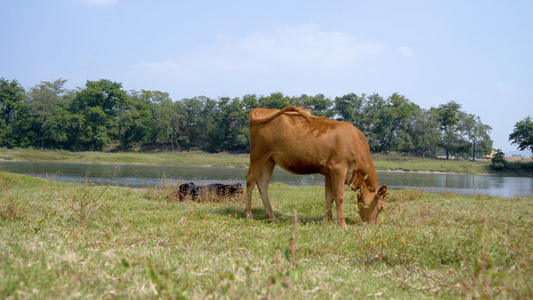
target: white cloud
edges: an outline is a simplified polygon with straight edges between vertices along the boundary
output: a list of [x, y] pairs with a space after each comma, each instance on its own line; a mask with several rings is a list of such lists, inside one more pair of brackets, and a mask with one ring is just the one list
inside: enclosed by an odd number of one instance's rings
[[134, 65], [134, 69], [143, 77], [143, 73], [166, 80], [180, 80], [184, 79], [190, 82], [204, 82], [210, 77], [223, 75], [227, 78], [239, 78], [243, 76], [255, 76], [275, 72], [294, 73], [300, 71], [316, 70], [320, 71], [349, 69], [353, 69], [353, 64], [367, 57], [384, 52], [384, 47], [373, 41], [363, 40], [341, 32], [323, 30], [320, 26], [312, 25], [291, 27], [279, 27], [271, 30], [252, 33], [242, 37], [233, 37], [223, 34], [216, 35], [211, 44], [197, 46], [192, 50], [185, 53], [178, 53], [175, 57], [165, 61], [157, 62], [142, 62]]
[[531, 95], [531, 92], [524, 88], [518, 85], [509, 84], [504, 82], [498, 82], [496, 85], [496, 89], [501, 93], [517, 96], [515, 100], [521, 99], [526, 102], [530, 100], [526, 100], [531, 97], [525, 95]]
[[76, 0], [76, 1], [93, 5], [114, 5], [120, 2], [120, 0]]
[[400, 55], [407, 58], [412, 56], [412, 49], [410, 47], [404, 46], [400, 46], [397, 51]]
[[361, 40], [341, 32], [331, 31], [325, 31], [321, 27], [314, 25], [304, 25], [306, 26], [287, 27], [289, 26], [275, 28], [274, 30], [255, 33], [247, 37], [240, 39], [237, 46], [257, 60], [293, 67], [320, 68], [330, 69], [341, 68], [365, 56], [382, 52], [383, 48], [378, 44], [374, 42]]
[[162, 62], [144, 62], [138, 63], [133, 65], [133, 71], [137, 74], [143, 77], [148, 78], [152, 80], [170, 80], [195, 81], [199, 80], [200, 75], [194, 70], [180, 65], [174, 61], [170, 60]]
[[512, 86], [503, 82], [498, 82], [496, 86], [497, 90], [503, 93], [507, 93], [512, 91], [515, 89]]
[[160, 62], [145, 62], [139, 63], [134, 65], [135, 68], [138, 68], [152, 71], [173, 70], [179, 69], [178, 65], [174, 62], [169, 60], [170, 61]]

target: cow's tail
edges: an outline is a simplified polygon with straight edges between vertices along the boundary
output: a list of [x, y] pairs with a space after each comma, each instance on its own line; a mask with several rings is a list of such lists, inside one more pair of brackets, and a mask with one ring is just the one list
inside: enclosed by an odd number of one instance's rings
[[263, 118], [256, 118], [254, 115], [254, 111], [250, 112], [249, 116], [250, 124], [265, 124], [273, 120], [281, 115], [286, 113], [289, 112], [296, 112], [305, 118], [309, 121], [312, 116], [312, 114], [306, 109], [302, 107], [289, 106], [284, 108], [276, 113], [270, 116]]

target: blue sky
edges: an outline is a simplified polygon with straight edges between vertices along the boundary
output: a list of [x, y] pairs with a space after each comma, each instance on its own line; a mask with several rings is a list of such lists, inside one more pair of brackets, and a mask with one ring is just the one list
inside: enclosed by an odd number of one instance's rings
[[25, 88], [60, 78], [69, 79], [66, 88], [84, 87], [87, 80], [109, 79], [121, 83], [126, 90], [157, 90], [168, 92], [173, 100], [204, 95], [215, 99], [222, 96], [241, 97], [246, 94], [268, 95], [275, 91], [290, 96], [323, 94], [332, 98], [353, 92], [357, 94], [376, 92], [386, 98], [396, 91], [423, 108], [435, 107], [453, 100], [463, 105], [463, 110], [480, 116], [482, 121], [493, 128], [491, 135], [495, 147], [510, 153], [517, 149], [507, 140], [516, 123], [533, 114], [533, 1], [290, 1], [206, 1], [66, 0], [32, 0], [20, 1], [0, 0], [0, 77], [18, 80]]

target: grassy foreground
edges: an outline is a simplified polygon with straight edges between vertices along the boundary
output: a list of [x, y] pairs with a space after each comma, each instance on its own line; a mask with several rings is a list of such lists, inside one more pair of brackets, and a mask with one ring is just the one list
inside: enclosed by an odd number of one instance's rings
[[350, 299], [369, 298], [392, 299], [449, 298], [533, 298], [533, 198], [500, 198], [427, 193], [415, 190], [392, 191], [385, 212], [380, 215], [379, 225], [367, 226], [360, 224], [353, 192], [347, 193], [345, 209], [349, 226], [345, 229], [323, 218], [325, 206], [323, 187], [291, 187], [281, 184], [271, 185], [271, 198], [278, 222], [268, 222], [256, 191], [253, 204], [254, 220], [245, 219], [242, 199], [227, 199], [208, 203], [177, 202], [172, 195], [177, 183], [163, 183], [158, 187], [146, 190], [53, 182], [0, 171], [0, 298], [118, 298], [239, 299]]

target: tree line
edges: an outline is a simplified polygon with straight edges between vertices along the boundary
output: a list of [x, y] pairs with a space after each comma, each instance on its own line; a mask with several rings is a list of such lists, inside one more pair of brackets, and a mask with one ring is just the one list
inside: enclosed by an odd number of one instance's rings
[[52, 82], [44, 81], [26, 90], [15, 80], [0, 79], [0, 147], [32, 147], [46, 149], [63, 149], [73, 151], [101, 150], [111, 147], [117, 150], [130, 150], [140, 145], [154, 145], [173, 151], [199, 150], [209, 152], [219, 152], [223, 151], [244, 153], [249, 150], [248, 113], [257, 107], [280, 108], [291, 105], [300, 105], [310, 108], [316, 115], [352, 123], [367, 136], [372, 152], [385, 152], [394, 151], [420, 155], [427, 153], [441, 153], [447, 156], [478, 157], [492, 151], [491, 127], [483, 123], [478, 116], [463, 111], [461, 105], [453, 101], [425, 110], [402, 95], [395, 93], [385, 98], [376, 93], [359, 95], [352, 93], [332, 99], [320, 94], [312, 96], [304, 94], [290, 97], [276, 91], [267, 96], [250, 94], [235, 98], [221, 97], [214, 99], [202, 96], [173, 101], [168, 93], [159, 91], [125, 91], [120, 83], [104, 79], [96, 81], [87, 81], [85, 87], [72, 90], [63, 88], [67, 80], [59, 79]]

